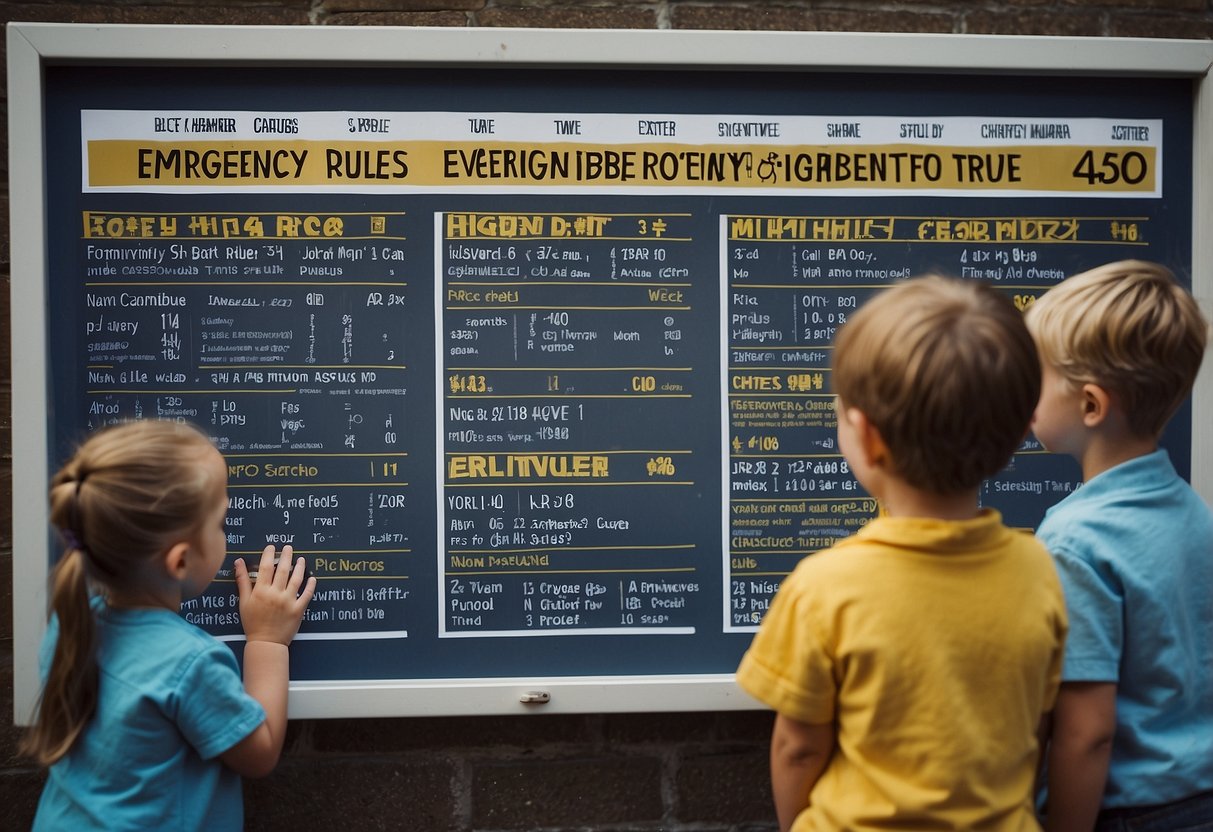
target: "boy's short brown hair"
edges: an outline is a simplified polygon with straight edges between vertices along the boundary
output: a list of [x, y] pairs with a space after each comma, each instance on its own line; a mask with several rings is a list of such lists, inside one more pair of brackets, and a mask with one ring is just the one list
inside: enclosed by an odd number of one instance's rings
[[1034, 301], [1025, 318], [1044, 361], [1076, 388], [1089, 382], [1101, 386], [1113, 396], [1135, 435], [1157, 437], [1192, 389], [1204, 355], [1208, 337], [1208, 324], [1191, 294], [1179, 284], [1170, 270], [1156, 263], [1128, 260], [1108, 264], [1068, 278]]
[[834, 350], [833, 387], [845, 406], [859, 409], [878, 430], [890, 452], [894, 473], [916, 488], [945, 496], [972, 489], [1005, 466], [1026, 435], [1040, 391], [1041, 368], [1033, 341], [1013, 303], [984, 284], [928, 275], [881, 292], [865, 304], [839, 332]]

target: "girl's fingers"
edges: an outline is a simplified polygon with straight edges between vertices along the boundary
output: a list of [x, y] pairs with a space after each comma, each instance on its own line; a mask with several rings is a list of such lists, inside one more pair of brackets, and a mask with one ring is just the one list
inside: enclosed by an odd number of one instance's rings
[[297, 608], [300, 616], [302, 615], [314, 593], [317, 579], [313, 576], [309, 576], [302, 592], [296, 600]]
[[237, 558], [234, 562], [234, 568], [235, 580], [239, 597], [243, 598], [248, 593], [251, 588], [251, 583], [248, 572], [247, 567], [243, 558]]
[[263, 550], [258, 568], [257, 578], [259, 581], [267, 578], [273, 575], [274, 569], [275, 546], [271, 545], [267, 545]]
[[283, 547], [281, 557], [279, 561], [280, 566], [286, 568], [278, 568], [274, 573], [273, 578], [273, 582], [276, 587], [285, 588], [290, 576], [290, 565], [293, 559], [293, 548], [290, 544]]
[[301, 584], [302, 585], [306, 571], [306, 567], [305, 558], [299, 557], [294, 563], [289, 576], [288, 587], [294, 595], [298, 595]]

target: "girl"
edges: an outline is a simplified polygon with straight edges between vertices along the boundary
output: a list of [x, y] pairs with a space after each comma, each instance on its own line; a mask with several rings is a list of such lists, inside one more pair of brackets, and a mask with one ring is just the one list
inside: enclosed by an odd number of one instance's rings
[[304, 562], [284, 547], [282, 568], [275, 569], [274, 547], [264, 549], [255, 586], [242, 559], [234, 561], [241, 619], [246, 636], [243, 686], [232, 651], [178, 615], [182, 602], [203, 592], [225, 559], [226, 467], [222, 457], [198, 429], [173, 422], [141, 421], [94, 433], [52, 479], [50, 518], [68, 544], [53, 574], [50, 603], [52, 616], [43, 650], [44, 687], [35, 723], [23, 741], [23, 751], [50, 768], [33, 829], [241, 829], [243, 820], [241, 776], [260, 777], [271, 772], [279, 758], [286, 726], [289, 647], [316, 586], [314, 577], [303, 586]]

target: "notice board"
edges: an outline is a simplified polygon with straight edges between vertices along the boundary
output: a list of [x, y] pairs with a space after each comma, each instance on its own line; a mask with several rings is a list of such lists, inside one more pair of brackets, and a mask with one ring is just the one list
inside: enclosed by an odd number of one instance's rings
[[[308, 559], [319, 586], [292, 651], [292, 716], [752, 708], [730, 677], [780, 582], [798, 560], [859, 529], [878, 509], [850, 474], [836, 444], [829, 365], [834, 333], [874, 292], [926, 271], [989, 282], [1023, 308], [1066, 276], [1114, 259], [1161, 260], [1208, 299], [1210, 256], [1192, 230], [1208, 218], [1207, 43], [684, 33], [71, 27], [29, 25], [9, 28], [13, 216], [15, 616], [19, 720], [37, 690], [33, 659], [43, 625], [44, 577], [57, 554], [44, 509], [47, 476], [90, 429], [132, 418], [185, 419], [205, 428], [229, 463], [228, 559], [211, 588], [181, 613], [240, 652], [243, 644], [230, 562], [288, 542]], [[1027, 438], [1007, 469], [982, 486], [982, 501], [1025, 529], [1081, 482], [1077, 466]], [[1184, 477], [1209, 468], [1209, 453], [1193, 429], [1210, 411], [1198, 396], [1172, 423], [1164, 442]]]

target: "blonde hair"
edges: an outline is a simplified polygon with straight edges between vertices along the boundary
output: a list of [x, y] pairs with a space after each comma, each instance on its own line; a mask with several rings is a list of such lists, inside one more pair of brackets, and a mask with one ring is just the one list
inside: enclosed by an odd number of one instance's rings
[[90, 602], [91, 588], [120, 588], [141, 565], [196, 532], [222, 486], [202, 463], [213, 448], [206, 436], [192, 426], [173, 422], [142, 420], [94, 432], [53, 477], [49, 498], [51, 521], [68, 545], [51, 577], [50, 610], [58, 619], [59, 634], [35, 721], [21, 742], [21, 751], [46, 766], [68, 753], [96, 709], [99, 682], [95, 654], [95, 629]]
[[910, 485], [935, 494], [952, 495], [973, 488], [1005, 466], [1026, 435], [1040, 391], [1040, 365], [1032, 339], [1013, 303], [986, 285], [937, 276], [927, 276], [905, 282], [873, 296], [839, 331], [834, 350], [833, 387], [845, 406], [859, 408], [878, 431], [889, 449], [893, 471]]
[[1105, 388], [1114, 396], [1134, 435], [1157, 437], [1191, 390], [1201, 365], [1208, 340], [1209, 325], [1192, 296], [1165, 266], [1150, 262], [1128, 260], [1108, 264], [1068, 278], [1039, 297], [1029, 308], [1025, 319], [1045, 362], [1076, 388], [1089, 382]]

